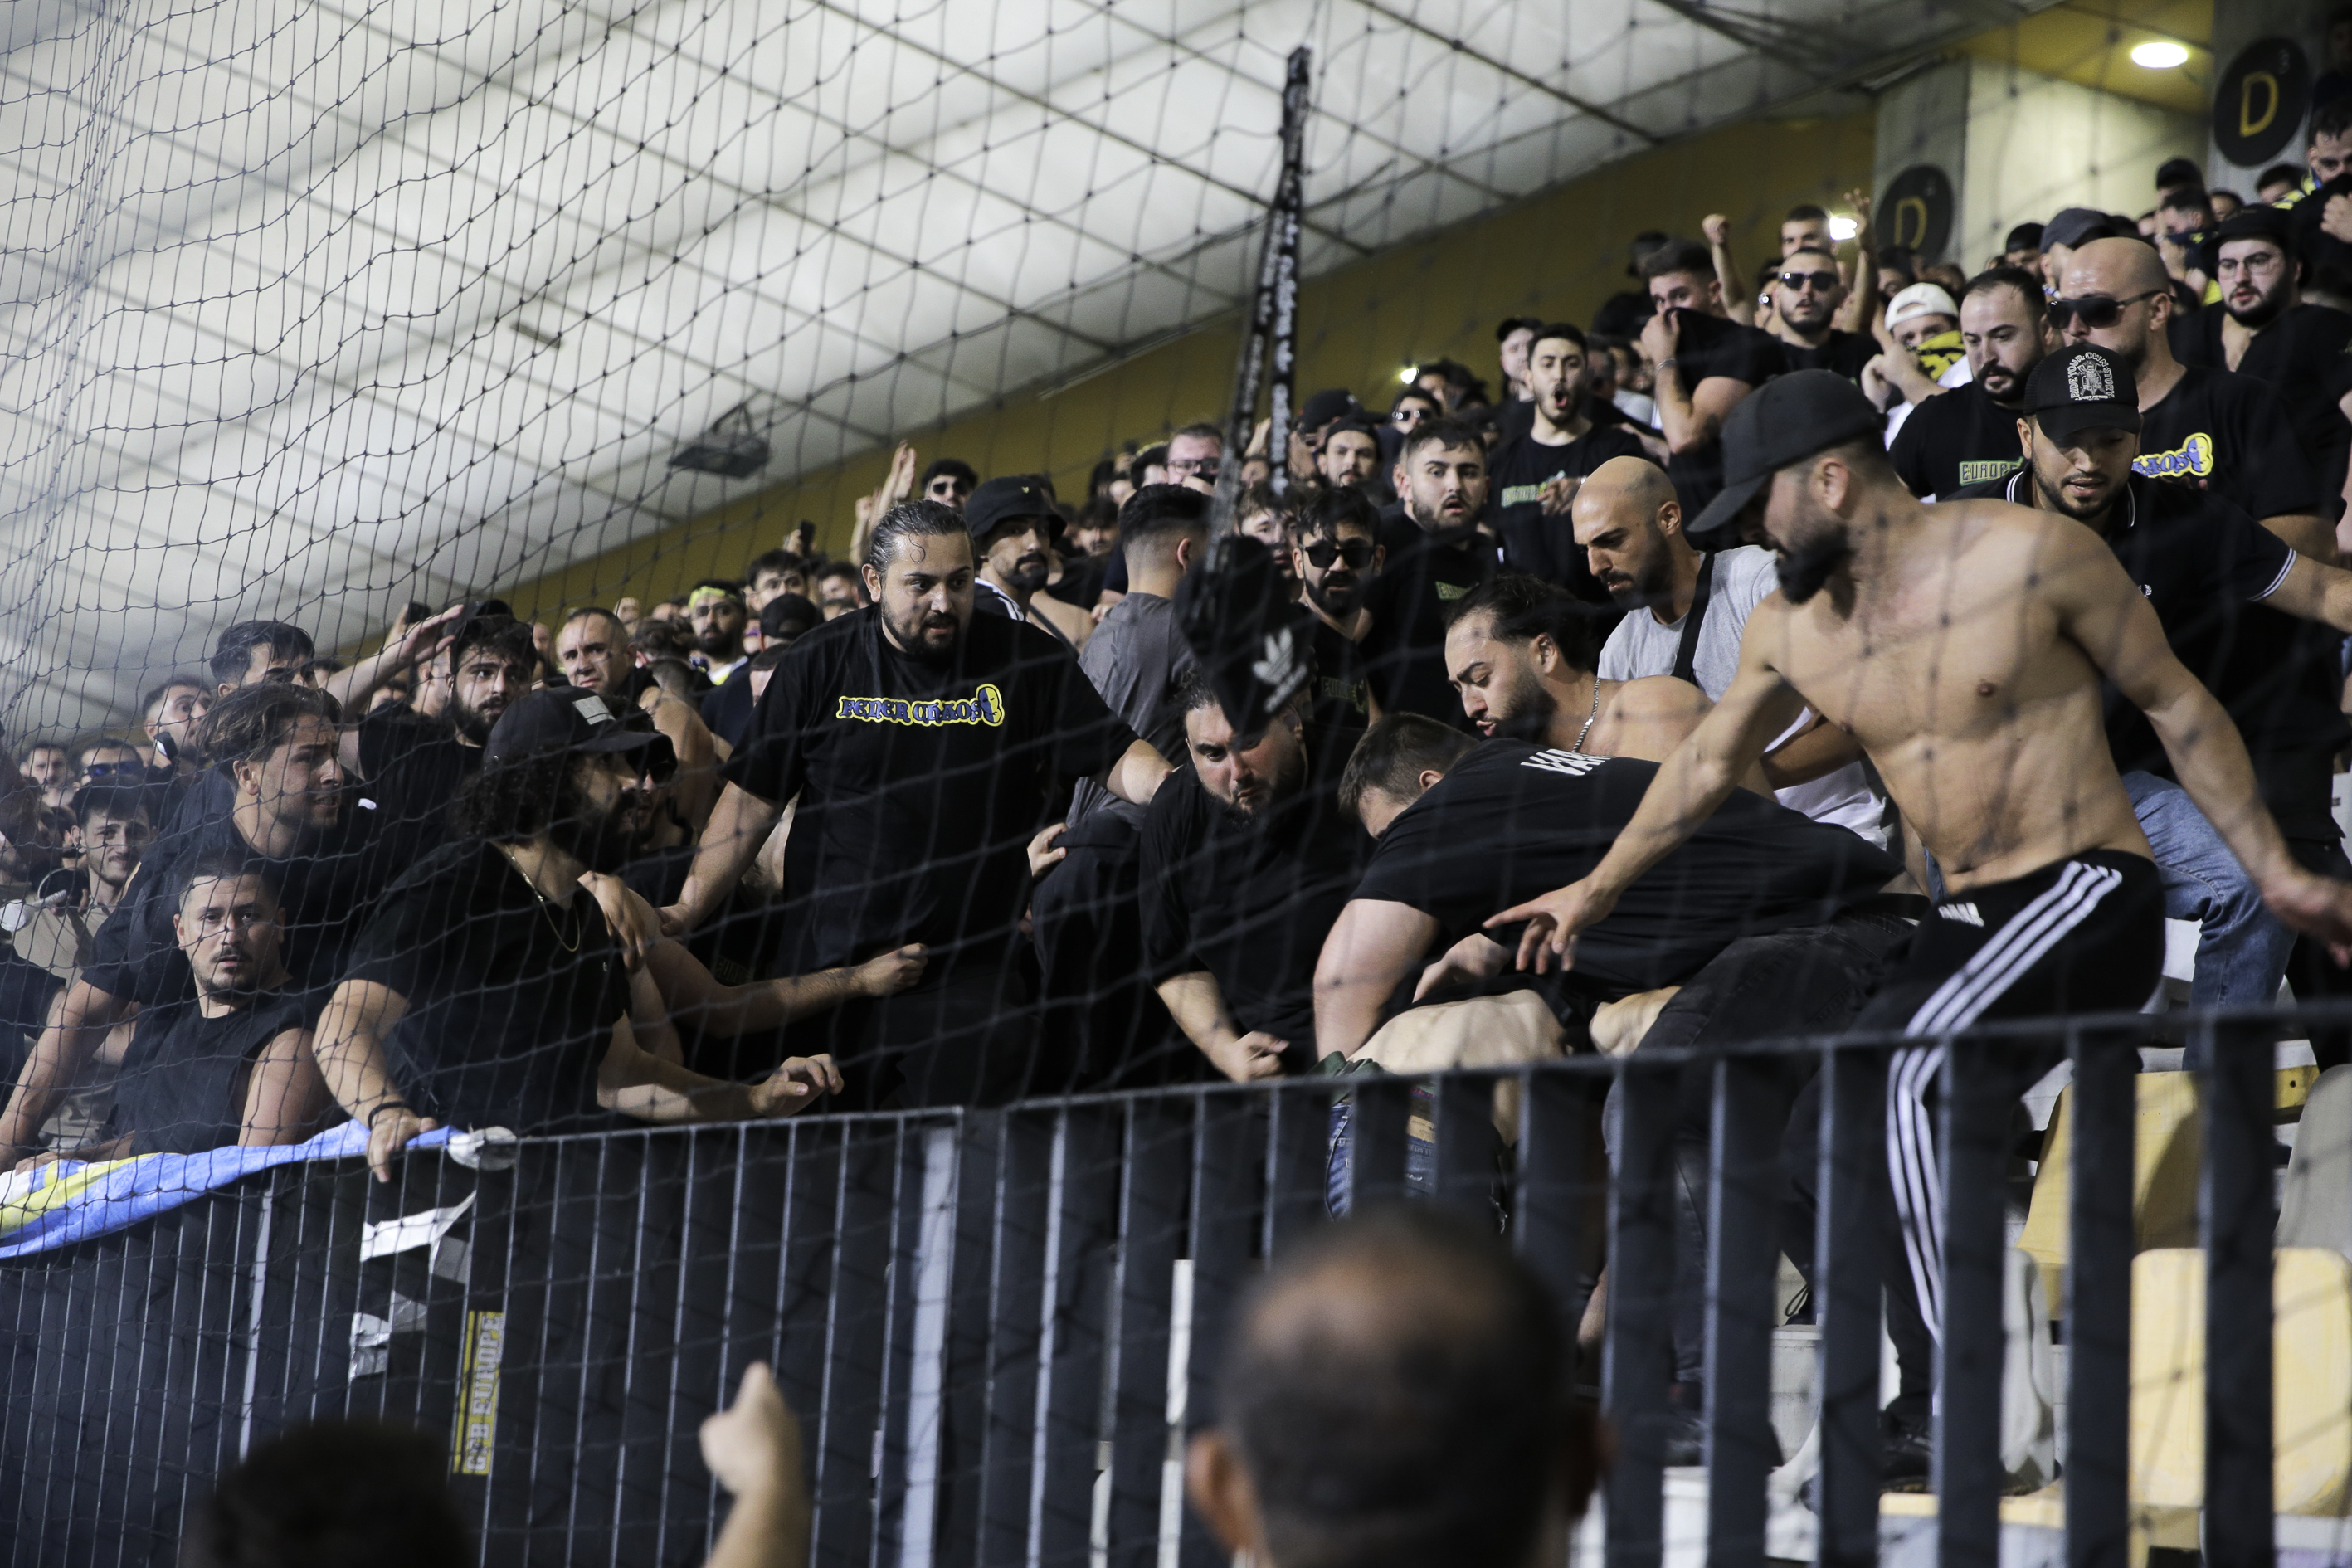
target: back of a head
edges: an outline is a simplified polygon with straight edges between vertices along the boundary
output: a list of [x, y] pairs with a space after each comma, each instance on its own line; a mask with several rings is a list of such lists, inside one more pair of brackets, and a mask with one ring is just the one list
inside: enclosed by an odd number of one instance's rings
[[1339, 802], [1349, 816], [1362, 818], [1361, 802], [1366, 794], [1376, 791], [1398, 801], [1411, 802], [1420, 796], [1419, 778], [1424, 772], [1446, 773], [1477, 743], [1471, 735], [1421, 714], [1402, 711], [1385, 716], [1370, 728], [1348, 758], [1338, 789]]
[[461, 1518], [446, 1489], [446, 1447], [421, 1432], [383, 1423], [352, 1420], [312, 1422], [256, 1447], [242, 1463], [222, 1477], [212, 1498], [194, 1512], [183, 1542], [182, 1568], [453, 1568], [474, 1561]]
[[1118, 510], [1118, 543], [1130, 561], [1155, 560], [1172, 552], [1179, 542], [1187, 537], [1204, 541], [1208, 532], [1212, 496], [1187, 486], [1162, 483], [1140, 487]]
[[1590, 1442], [1571, 1405], [1568, 1359], [1558, 1309], [1538, 1279], [1486, 1228], [1441, 1208], [1372, 1207], [1315, 1233], [1276, 1261], [1245, 1302], [1218, 1378], [1219, 1422], [1237, 1450], [1255, 1492], [1268, 1555], [1279, 1568], [1519, 1568], [1537, 1542], [1548, 1508], [1564, 1487], [1571, 1512], [1589, 1486]]

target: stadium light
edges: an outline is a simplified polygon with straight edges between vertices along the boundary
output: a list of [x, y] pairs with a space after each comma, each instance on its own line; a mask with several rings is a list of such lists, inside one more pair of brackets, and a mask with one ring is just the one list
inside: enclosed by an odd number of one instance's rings
[[2136, 65], [2153, 69], [2168, 69], [2182, 66], [2189, 58], [2189, 50], [2179, 43], [2160, 40], [2142, 43], [2131, 48], [2130, 57]]
[[1409, 363], [1401, 368], [1397, 378], [1401, 384], [1410, 384], [1415, 380], [1415, 373], [1417, 366]]
[[1832, 216], [1828, 221], [1829, 233], [1833, 241], [1842, 242], [1853, 239], [1859, 232], [1859, 223], [1854, 217], [1842, 216]]

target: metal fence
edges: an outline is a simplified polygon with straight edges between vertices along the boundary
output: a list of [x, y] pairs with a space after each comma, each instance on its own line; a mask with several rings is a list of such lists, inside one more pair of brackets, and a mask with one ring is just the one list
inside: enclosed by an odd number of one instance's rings
[[[1815, 1312], [1820, 1328], [1820, 1562], [1847, 1566], [1879, 1557], [1880, 1238], [1860, 1215], [1868, 1162], [1883, 1160], [1887, 1040], [1774, 1043], [1706, 1058], [1652, 1052], [1431, 1079], [1308, 1079], [1028, 1104], [1000, 1111], [877, 1115], [523, 1142], [505, 1169], [467, 1169], [443, 1152], [411, 1155], [387, 1185], [350, 1162], [285, 1167], [109, 1237], [0, 1268], [0, 1511], [8, 1564], [171, 1563], [183, 1513], [252, 1441], [314, 1415], [381, 1414], [448, 1435], [452, 1479], [490, 1563], [698, 1563], [725, 1504], [698, 1459], [696, 1430], [755, 1359], [770, 1360], [805, 1426], [820, 1563], [1213, 1563], [1221, 1555], [1178, 1500], [1178, 1436], [1209, 1414], [1208, 1377], [1234, 1299], [1265, 1256], [1328, 1212], [1333, 1093], [1349, 1096], [1351, 1150], [1336, 1191], [1355, 1201], [1416, 1194], [1498, 1224], [1576, 1313], [1604, 1240], [1611, 1296], [1600, 1396], [1621, 1437], [1605, 1499], [1607, 1568], [1659, 1564], [1677, 1080], [1693, 1061], [1712, 1077], [1715, 1161], [1708, 1211], [1706, 1556], [1716, 1565], [1763, 1563], [1777, 1241], [1769, 1130], [1724, 1110], [1789, 1055], [1816, 1060], [1823, 1087]], [[1954, 1042], [1944, 1103], [1948, 1279], [1936, 1476], [1943, 1564], [2000, 1562], [2002, 1194], [2013, 1100], [1988, 1089], [1987, 1053], [2063, 1048], [2075, 1067], [2065, 1549], [2069, 1568], [2126, 1564], [2134, 1087], [2151, 1020], [2132, 1017], [1983, 1032]], [[2202, 1214], [2209, 1274], [2205, 1551], [2216, 1564], [2271, 1563], [2272, 1041], [2309, 1031], [2289, 1016], [2198, 1021], [2216, 1047], [2205, 1100]], [[1612, 1179], [1601, 1179], [1597, 1109], [1613, 1083], [1622, 1103]], [[1517, 1082], [1517, 1138], [1498, 1161], [1493, 1084]]]

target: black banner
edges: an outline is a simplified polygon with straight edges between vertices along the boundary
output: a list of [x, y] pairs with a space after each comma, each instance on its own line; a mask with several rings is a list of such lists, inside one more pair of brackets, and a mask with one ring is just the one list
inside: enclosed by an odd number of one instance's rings
[[2309, 65], [2303, 49], [2293, 39], [2273, 37], [2250, 44], [2234, 58], [2215, 90], [2211, 128], [2216, 147], [2229, 162], [2245, 168], [2264, 164], [2286, 150], [2303, 125], [2313, 83]]

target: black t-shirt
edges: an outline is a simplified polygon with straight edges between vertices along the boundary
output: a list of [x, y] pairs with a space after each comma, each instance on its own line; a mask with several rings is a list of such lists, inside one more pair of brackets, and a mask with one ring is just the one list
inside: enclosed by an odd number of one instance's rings
[[[2156, 612], [2175, 654], [2228, 710], [2252, 758], [2263, 798], [2289, 837], [2333, 838], [2326, 767], [2307, 765], [2311, 758], [2325, 760], [2352, 737], [2335, 697], [2340, 634], [2261, 604], [2283, 581], [2294, 558], [2289, 546], [2227, 500], [2187, 483], [2134, 477], [2106, 536], [2111, 548]], [[2171, 776], [2170, 763], [2144, 715], [2110, 685], [2103, 692], [2107, 733], [2118, 769]], [[2030, 479], [2021, 473], [2004, 482], [1970, 488], [1948, 499], [2007, 499], [2025, 504]]]
[[363, 779], [354, 793], [375, 803], [378, 833], [396, 842], [401, 865], [409, 865], [450, 837], [448, 809], [461, 787], [480, 767], [482, 749], [461, 744], [446, 722], [416, 718], [395, 708], [372, 711], [358, 725], [360, 765]]
[[1140, 894], [1146, 962], [1153, 982], [1202, 969], [1213, 974], [1240, 1030], [1274, 1034], [1312, 1060], [1314, 973], [1324, 939], [1350, 895], [1372, 847], [1368, 835], [1339, 810], [1332, 785], [1345, 762], [1348, 740], [1308, 729], [1311, 776], [1297, 795], [1255, 818], [1236, 816], [1209, 795], [1190, 766], [1177, 771], [1154, 798], [1143, 831]]
[[1923, 500], [1948, 498], [1965, 487], [2004, 479], [2022, 466], [2017, 426], [2020, 411], [1996, 403], [1973, 383], [1924, 400], [1909, 414], [1890, 447], [1890, 459], [1906, 487]]
[[748, 665], [722, 684], [700, 697], [698, 712], [707, 727], [731, 748], [740, 745], [750, 727], [754, 701], [751, 674]]
[[49, 1004], [64, 983], [61, 978], [5, 945], [0, 945], [0, 1073], [5, 1073], [5, 1081], [14, 1084], [31, 1046], [45, 1024]]
[[1385, 714], [1412, 710], [1465, 729], [1469, 726], [1444, 668], [1444, 607], [1487, 580], [1496, 569], [1496, 552], [1485, 536], [1470, 529], [1444, 541], [1407, 521], [1390, 535], [1382, 573], [1368, 585], [1364, 600], [1371, 621], [1360, 650], [1370, 691]]
[[[1482, 743], [1385, 829], [1354, 897], [1408, 904], [1440, 921], [1440, 950], [1475, 931], [1496, 911], [1580, 879], [1598, 865], [1632, 817], [1658, 769], [1655, 763], [1627, 758], [1601, 758], [1497, 740]], [[1752, 792], [1738, 790], [1685, 841], [1629, 888], [1609, 917], [1580, 935], [1566, 990], [1601, 1000], [1683, 982], [1735, 939], [1822, 921], [1876, 892], [1901, 870], [1894, 859], [1846, 828], [1815, 823]], [[1519, 940], [1516, 929], [1491, 933], [1508, 946]]]
[[1066, 803], [1070, 780], [1105, 772], [1136, 740], [1109, 710], [1065, 645], [1028, 624], [975, 612], [953, 658], [935, 664], [908, 656], [889, 642], [872, 606], [827, 622], [795, 643], [776, 668], [725, 776], [754, 795], [775, 804], [802, 797], [786, 853], [787, 889], [803, 916], [783, 963], [793, 973], [857, 963], [884, 949], [919, 941], [932, 948], [927, 984], [963, 961], [992, 965], [1004, 960], [1031, 882], [1024, 848], [1048, 809]]
[[1780, 339], [1788, 370], [1827, 369], [1857, 382], [1864, 366], [1880, 353], [1881, 348], [1873, 335], [1832, 328], [1821, 347], [1810, 347]]
[[1370, 728], [1369, 685], [1360, 647], [1318, 616], [1302, 607], [1299, 616], [1309, 635], [1316, 671], [1309, 722], [1332, 733], [1344, 735], [1349, 746]]
[[628, 1011], [628, 990], [617, 947], [597, 903], [583, 889], [563, 909], [546, 902], [503, 853], [483, 840], [467, 838], [436, 848], [384, 891], [356, 942], [345, 979], [379, 983], [406, 999], [409, 1008], [383, 1040], [389, 1070], [406, 1101], [420, 1112], [467, 1129], [499, 1124], [523, 1134], [565, 1131], [614, 1124], [595, 1101], [595, 1073], [611, 1044], [613, 1026]]
[[1538, 444], [1531, 434], [1503, 446], [1492, 458], [1488, 518], [1501, 540], [1504, 563], [1511, 569], [1561, 584], [1587, 602], [1598, 605], [1610, 603], [1608, 593], [1591, 574], [1584, 552], [1576, 544], [1569, 514], [1545, 516], [1540, 500], [1542, 487], [1559, 477], [1585, 478], [1608, 460], [1620, 457], [1647, 458], [1639, 439], [1622, 428], [1595, 426], [1577, 439], [1558, 447]]
[[[2324, 469], [2341, 461], [2340, 448], [2352, 442], [2352, 428], [2327, 390], [2343, 365], [2347, 346], [2352, 344], [2352, 313], [2302, 303], [2290, 308], [2252, 338], [2236, 371], [2266, 384], [2277, 394], [2307, 456]], [[2173, 353], [2183, 363], [2218, 371], [2228, 369], [2222, 338], [2227, 311], [2217, 302], [2173, 320], [2168, 331]]]
[[[1673, 371], [1687, 395], [1695, 396], [1701, 383], [1712, 378], [1727, 378], [1744, 383], [1752, 390], [1790, 367], [1783, 343], [1769, 332], [1719, 317], [1678, 309], [1679, 333]], [[1722, 451], [1719, 439], [1695, 450], [1673, 454], [1668, 468], [1686, 518], [1695, 518], [1723, 488]]]
[[2322, 500], [2311, 463], [2277, 395], [2265, 384], [2242, 373], [2187, 366], [2179, 384], [2152, 408], [2145, 410], [2136, 472], [2152, 478], [2207, 479], [2209, 489], [2233, 503], [2258, 521], [2278, 515], [2319, 513]]
[[309, 848], [277, 860], [256, 853], [226, 815], [196, 821], [150, 845], [121, 901], [92, 937], [93, 958], [81, 976], [103, 993], [151, 1005], [192, 996], [193, 980], [173, 929], [183, 861], [198, 854], [225, 853], [264, 869], [278, 885], [283, 917], [284, 958], [297, 988], [331, 985], [343, 971], [348, 952], [369, 903], [404, 868], [397, 845], [376, 833], [377, 816], [347, 795], [344, 821]]
[[264, 1046], [282, 1033], [309, 1026], [319, 993], [308, 998], [282, 994], [266, 994], [223, 1016], [206, 1018], [193, 997], [142, 1014], [116, 1084], [113, 1131], [136, 1131], [132, 1153], [194, 1153], [236, 1144], [242, 1129], [244, 1073]]

